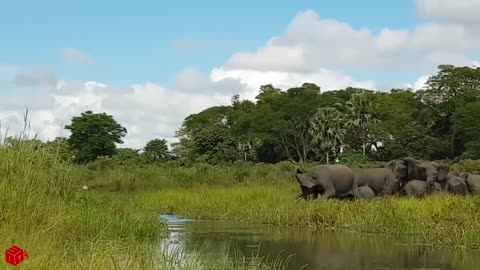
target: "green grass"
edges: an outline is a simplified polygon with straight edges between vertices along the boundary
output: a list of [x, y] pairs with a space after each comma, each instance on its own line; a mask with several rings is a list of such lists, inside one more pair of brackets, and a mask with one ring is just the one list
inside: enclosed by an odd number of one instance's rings
[[[78, 166], [62, 162], [52, 153], [51, 149], [38, 148], [32, 144], [25, 143], [12, 147], [0, 147], [0, 250], [5, 250], [14, 244], [27, 250], [29, 257], [21, 265], [22, 269], [173, 269], [179, 262], [183, 269], [198, 269], [199, 265], [206, 269], [245, 269], [247, 264], [240, 256], [236, 262], [223, 261], [200, 262], [192, 258], [185, 258], [179, 253], [171, 255], [158, 250], [158, 241], [166, 231], [166, 226], [158, 220], [158, 211], [147, 207], [143, 202], [144, 195], [140, 192], [126, 194], [106, 192], [90, 189], [84, 191], [83, 186], [92, 182], [102, 183], [108, 191], [112, 189], [123, 190], [138, 190], [161, 169], [154, 169], [145, 172], [146, 176], [138, 170], [127, 171], [120, 168], [108, 171], [90, 169], [86, 166]], [[176, 175], [170, 177], [167, 169], [161, 176], [173, 185]], [[149, 189], [168, 184], [167, 182], [147, 185]], [[258, 257], [257, 265], [262, 269], [262, 260]], [[198, 249], [199, 258], [203, 251]]]
[[[158, 241], [166, 231], [166, 226], [158, 220], [158, 213], [182, 214], [193, 218], [241, 220], [255, 223], [343, 230], [399, 236], [413, 236], [418, 244], [439, 245], [469, 249], [480, 248], [480, 235], [478, 231], [480, 223], [480, 197], [461, 197], [438, 195], [422, 199], [393, 198], [350, 202], [333, 200], [295, 203], [294, 199], [300, 193], [293, 177], [294, 165], [286, 163], [276, 165], [260, 164], [238, 164], [227, 166], [198, 165], [185, 167], [165, 165], [124, 166], [94, 163], [87, 166], [74, 165], [60, 160], [53, 150], [24, 142], [13, 147], [0, 147], [0, 249], [4, 250], [14, 244], [26, 249], [31, 257], [22, 263], [22, 269], [171, 269], [180, 263], [187, 269], [198, 269], [199, 264], [205, 269], [246, 269], [248, 264], [241, 255], [234, 261], [201, 262], [193, 258], [183, 258], [181, 254], [165, 254], [158, 250]], [[267, 268], [262, 262], [262, 258], [257, 258], [258, 268]], [[470, 161], [464, 167], [476, 167], [475, 161]], [[274, 268], [282, 268], [285, 263], [281, 262]], [[200, 258], [203, 250], [197, 250]], [[89, 190], [81, 189], [86, 184]]]
[[222, 188], [201, 187], [196, 189], [173, 189], [147, 194], [142, 198], [144, 206], [162, 212], [179, 214], [198, 219], [216, 219], [245, 221], [253, 223], [264, 223], [285, 226], [296, 226], [320, 229], [353, 231], [361, 233], [382, 234], [415, 239], [416, 244], [474, 249], [480, 248], [480, 235], [478, 231], [480, 224], [480, 197], [464, 197], [440, 194], [421, 199], [392, 197], [367, 201], [356, 201], [320, 200], [307, 202], [302, 201], [297, 204], [293, 201], [299, 192], [295, 186], [288, 187], [255, 186], [253, 187], [234, 187], [226, 189]]

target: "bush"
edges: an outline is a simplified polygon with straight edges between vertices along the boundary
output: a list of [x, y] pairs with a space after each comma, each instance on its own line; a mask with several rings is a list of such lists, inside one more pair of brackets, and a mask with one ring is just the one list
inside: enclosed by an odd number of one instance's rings
[[466, 159], [465, 160], [461, 160], [461, 161], [451, 166], [451, 169], [458, 172], [459, 172], [480, 173], [480, 160], [476, 160]]
[[339, 161], [339, 162], [348, 166], [355, 167], [364, 168], [377, 167], [377, 163], [372, 160], [368, 157], [363, 155], [362, 153], [354, 152], [349, 152], [347, 151], [340, 156]]

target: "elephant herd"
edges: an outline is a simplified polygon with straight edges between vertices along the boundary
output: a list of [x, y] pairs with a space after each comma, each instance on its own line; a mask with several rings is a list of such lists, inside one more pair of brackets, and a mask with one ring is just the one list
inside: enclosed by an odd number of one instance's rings
[[438, 165], [428, 162], [420, 162], [412, 158], [399, 158], [389, 162], [382, 168], [351, 168], [343, 164], [317, 165], [304, 173], [298, 168], [295, 177], [300, 186], [302, 193], [297, 197], [297, 201], [303, 198], [305, 200], [321, 198], [356, 199], [370, 199], [377, 196], [387, 196], [391, 195], [420, 197], [437, 192], [444, 192], [461, 195], [480, 194], [480, 174], [474, 174], [466, 172], [460, 174], [450, 170], [448, 165]]

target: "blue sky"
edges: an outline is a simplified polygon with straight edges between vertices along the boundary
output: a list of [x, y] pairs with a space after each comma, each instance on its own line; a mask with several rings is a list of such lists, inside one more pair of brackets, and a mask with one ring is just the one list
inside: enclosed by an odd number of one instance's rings
[[46, 140], [68, 133], [61, 130], [62, 123], [68, 123], [72, 117], [86, 110], [101, 111], [112, 114], [128, 131], [124, 146], [140, 148], [151, 138], [160, 138], [175, 141], [174, 135], [185, 117], [211, 106], [228, 104], [235, 93], [252, 100], [261, 84], [271, 83], [283, 89], [307, 82], [317, 83], [324, 90], [340, 89], [351, 86], [387, 91], [394, 87], [410, 87], [416, 90], [422, 87], [429, 76], [435, 73], [439, 64], [480, 65], [480, 0], [393, 0], [279, 1], [267, 0], [219, 1], [215, 0], [195, 1], [123, 1], [10, 1], [0, 0], [0, 135], [7, 130], [17, 131], [22, 127], [23, 111], [28, 105], [31, 113], [32, 131]]
[[[333, 1], [216, 1], [195, 1], [131, 1], [125, 4], [118, 1], [5, 1], [0, 12], [0, 31], [3, 37], [0, 46], [0, 62], [12, 63], [22, 65], [50, 65], [56, 69], [59, 77], [72, 80], [94, 80], [121, 85], [149, 81], [158, 82], [171, 87], [179, 70], [190, 66], [207, 73], [214, 67], [222, 65], [234, 52], [244, 50], [253, 50], [263, 45], [270, 37], [281, 33], [294, 15], [303, 10], [313, 9], [323, 18], [332, 18], [359, 27], [367, 27], [377, 32], [386, 25], [397, 28], [411, 27], [416, 21], [415, 5], [413, 1], [397, 0], [375, 0], [366, 2], [341, 0]], [[79, 48], [97, 61], [95, 66], [79, 66], [63, 60], [58, 50], [71, 47]], [[176, 49], [171, 45], [179, 40], [192, 43], [193, 49]], [[369, 75], [356, 71], [358, 75], [363, 77]]]

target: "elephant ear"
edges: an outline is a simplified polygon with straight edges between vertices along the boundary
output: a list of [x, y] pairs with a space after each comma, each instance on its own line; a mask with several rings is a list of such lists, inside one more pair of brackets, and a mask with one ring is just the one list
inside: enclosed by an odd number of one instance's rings
[[407, 174], [409, 179], [413, 176], [418, 169], [418, 164], [416, 160], [412, 158], [405, 158], [401, 160], [404, 162], [407, 169]]
[[384, 169], [385, 168], [392, 170], [393, 170], [397, 161], [398, 160], [393, 160], [389, 161], [386, 165], [385, 163]]
[[304, 174], [300, 174], [298, 173], [295, 175], [298, 182], [299, 182], [300, 186], [306, 187], [310, 189], [315, 185], [312, 183], [311, 179], [308, 175]]

